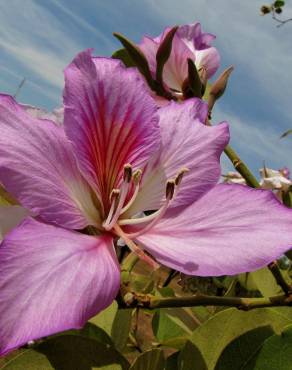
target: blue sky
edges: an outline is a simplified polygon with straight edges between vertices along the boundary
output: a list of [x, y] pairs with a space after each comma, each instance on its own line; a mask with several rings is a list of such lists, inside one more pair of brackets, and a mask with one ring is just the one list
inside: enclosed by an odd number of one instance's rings
[[[168, 25], [191, 23], [200, 21], [204, 30], [218, 35], [214, 45], [219, 49], [222, 59], [222, 69], [232, 64], [235, 68], [227, 92], [217, 105], [213, 117], [214, 123], [225, 119], [230, 123], [232, 136], [231, 143], [256, 174], [264, 159], [268, 167], [278, 168], [287, 164], [292, 170], [292, 138], [278, 139], [282, 132], [292, 127], [292, 58], [291, 39], [292, 27], [289, 23], [281, 28], [276, 28], [276, 24], [267, 16], [262, 18], [258, 11], [264, 0], [249, 0], [243, 1], [223, 0], [69, 0], [11, 0], [0, 2], [0, 91], [14, 94], [22, 78], [26, 77], [27, 81], [18, 97], [19, 101], [43, 107], [49, 110], [61, 105], [61, 99], [63, 83], [63, 70], [77, 52], [87, 48], [95, 48], [95, 55], [109, 55], [121, 45], [112, 36], [112, 32], [120, 32], [137, 43], [144, 34], [156, 36]], [[291, 1], [285, 8], [285, 14], [292, 14]], [[224, 160], [223, 165], [225, 172], [230, 165]]]

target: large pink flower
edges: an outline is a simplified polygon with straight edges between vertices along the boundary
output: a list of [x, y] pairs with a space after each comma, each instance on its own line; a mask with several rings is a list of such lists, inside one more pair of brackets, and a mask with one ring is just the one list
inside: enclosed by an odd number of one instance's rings
[[[49, 120], [34, 117], [7, 95], [0, 95], [0, 182], [35, 218], [29, 217], [5, 236], [0, 248], [0, 353], [3, 354], [32, 340], [68, 329], [82, 327], [87, 320], [110, 304], [118, 292], [120, 283], [120, 271], [113, 244], [114, 239], [122, 237], [129, 247], [151, 263], [155, 261], [141, 250], [147, 250], [157, 261], [187, 274], [208, 275], [234, 274], [259, 268], [280, 255], [292, 244], [291, 211], [282, 206], [269, 191], [258, 191], [235, 185], [216, 185], [220, 175], [220, 155], [229, 138], [228, 125], [224, 123], [214, 127], [208, 127], [201, 123], [206, 118], [207, 108], [201, 100], [193, 99], [181, 104], [173, 103], [158, 110], [136, 69], [125, 69], [118, 61], [102, 58], [92, 58], [89, 51], [79, 54], [65, 71], [64, 124], [60, 126]], [[139, 218], [138, 214], [146, 210], [157, 210], [148, 216]]]
[[[220, 57], [217, 49], [211, 46], [212, 41], [216, 38], [211, 34], [202, 32], [200, 23], [194, 23], [196, 24], [184, 25], [179, 27], [173, 39], [171, 53], [169, 58], [164, 67], [163, 74], [163, 81], [166, 87], [179, 98], [182, 94], [183, 85], [188, 76], [188, 65], [187, 60], [190, 59], [195, 62], [197, 69], [203, 68], [206, 70], [207, 78], [211, 78], [215, 73], [219, 67]], [[167, 34], [170, 30], [170, 28], [166, 28], [163, 33], [154, 39], [147, 36], [145, 36], [139, 46], [143, 52], [147, 59], [152, 73], [155, 78], [156, 71], [156, 54], [159, 47]]]

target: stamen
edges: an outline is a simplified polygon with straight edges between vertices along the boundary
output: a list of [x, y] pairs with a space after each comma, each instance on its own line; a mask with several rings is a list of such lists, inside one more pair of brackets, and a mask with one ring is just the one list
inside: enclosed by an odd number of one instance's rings
[[124, 167], [124, 169], [123, 180], [128, 183], [130, 183], [132, 178], [132, 166], [130, 164], [126, 164]]
[[114, 211], [116, 207], [117, 200], [120, 194], [120, 190], [118, 189], [113, 189], [111, 192], [110, 196], [111, 206], [107, 219], [103, 222], [103, 227], [105, 227], [105, 229], [110, 222], [114, 213]]
[[123, 231], [117, 224], [114, 226], [114, 230], [115, 230], [117, 235], [123, 239], [132, 252], [134, 252], [138, 257], [151, 266], [155, 270], [159, 268], [160, 266], [153, 258], [148, 255], [144, 253], [144, 251], [137, 246]]
[[125, 224], [126, 225], [134, 224], [135, 225], [146, 221], [151, 222], [143, 228], [141, 230], [134, 233], [126, 234], [131, 238], [138, 237], [154, 227], [157, 223], [164, 215], [167, 209], [169, 204], [173, 197], [175, 192], [175, 180], [172, 179], [167, 181], [166, 186], [166, 201], [162, 207], [157, 211], [151, 215], [149, 216], [143, 217], [139, 219], [135, 219], [123, 220], [119, 221], [119, 225]]
[[122, 208], [120, 215], [121, 215], [127, 211], [131, 206], [134, 202], [138, 194], [140, 187], [140, 180], [142, 173], [143, 172], [139, 169], [133, 173], [133, 180], [135, 187], [134, 193], [133, 194], [131, 198], [125, 207]]
[[166, 184], [166, 190], [165, 195], [167, 200], [171, 200], [173, 198], [174, 194], [175, 187], [176, 183], [175, 185], [175, 180], [173, 179], [169, 180], [168, 180]]
[[[120, 215], [123, 206], [127, 196], [129, 190], [130, 184], [132, 177], [132, 167], [129, 163], [124, 166], [124, 169], [123, 182], [121, 186], [119, 200], [116, 209], [111, 218], [110, 222], [104, 222], [103, 227], [107, 230], [109, 230], [113, 228], [113, 227], [116, 223]], [[107, 221], [109, 218], [108, 216]]]
[[179, 186], [182, 180], [185, 173], [189, 172], [189, 169], [185, 167], [186, 168], [182, 168], [176, 176], [175, 179], [175, 185], [178, 186]]
[[135, 185], [139, 185], [142, 174], [142, 170], [141, 169], [137, 169], [133, 174], [133, 181]]

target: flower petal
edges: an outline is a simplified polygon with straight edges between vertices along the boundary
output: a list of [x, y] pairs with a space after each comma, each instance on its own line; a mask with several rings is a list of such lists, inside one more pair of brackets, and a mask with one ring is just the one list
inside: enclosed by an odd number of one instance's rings
[[1, 205], [0, 208], [0, 240], [11, 230], [19, 224], [22, 220], [28, 216], [29, 212], [24, 208], [20, 206], [16, 205]]
[[200, 23], [193, 23], [195, 24], [191, 24], [180, 26], [176, 34], [177, 34], [180, 39], [194, 52], [197, 50], [202, 50], [210, 47], [212, 42], [216, 37], [215, 35], [208, 33], [204, 33], [202, 32]]
[[195, 55], [181, 39], [175, 35], [173, 39], [172, 48], [171, 53], [169, 58], [165, 64], [163, 71], [163, 82], [171, 89], [176, 91], [181, 92], [182, 90], [183, 83], [188, 76], [188, 64], [187, 62], [188, 58], [195, 60]]
[[141, 190], [135, 202], [126, 216], [133, 215], [141, 211], [158, 209], [161, 205], [165, 198], [165, 190], [166, 180], [175, 177], [182, 168], [186, 168], [190, 171], [185, 173], [177, 194], [171, 204], [172, 207], [189, 204], [200, 197], [214, 186], [218, 181], [221, 173], [220, 166], [220, 156], [229, 140], [229, 132], [228, 125], [225, 123], [210, 127], [205, 125], [200, 122], [205, 120], [207, 113], [207, 106], [201, 99], [191, 99], [180, 104], [172, 103], [159, 109], [161, 136], [162, 143], [158, 156], [154, 156], [142, 180]]
[[187, 274], [204, 276], [231, 275], [254, 270], [264, 266], [280, 256], [292, 246], [292, 210], [282, 205], [275, 197], [272, 192], [264, 190], [257, 190], [241, 185], [232, 185], [220, 184], [187, 208], [177, 208], [169, 211], [161, 221], [145, 234], [140, 236], [137, 241], [143, 244], [146, 250], [152, 254], [159, 262]]
[[135, 169], [143, 166], [160, 143], [158, 120], [156, 116], [157, 107], [154, 101], [148, 94], [148, 89], [144, 81], [135, 68], [129, 69], [124, 68], [119, 61], [105, 58], [92, 58], [89, 50], [79, 54], [67, 68], [65, 72], [65, 87], [64, 100], [65, 108], [64, 121], [65, 129], [70, 140], [74, 143], [81, 169], [92, 186], [96, 188], [104, 204], [108, 203], [111, 190], [119, 184], [123, 171], [123, 166], [129, 162]]
[[210, 48], [202, 50], [196, 51], [195, 56], [195, 63], [198, 69], [201, 67], [206, 67], [207, 77], [210, 78], [215, 74], [218, 69], [220, 65], [220, 57], [219, 53], [217, 49], [213, 47], [210, 47]]
[[63, 107], [59, 108], [55, 108], [52, 112], [49, 112], [41, 108], [26, 104], [19, 104], [23, 109], [33, 117], [35, 118], [44, 119], [50, 120], [60, 125], [63, 124], [63, 119], [64, 111]]
[[62, 331], [75, 328], [81, 328], [89, 318], [95, 315], [110, 304], [118, 292], [120, 280], [119, 266], [114, 251], [111, 237], [107, 235], [100, 237], [92, 237], [53, 226], [40, 223], [29, 218], [7, 236], [0, 247], [0, 354], [4, 354], [30, 341]]
[[38, 214], [43, 220], [61, 225], [68, 228], [80, 229], [89, 224], [95, 224], [99, 217], [91, 198], [89, 187], [82, 178], [77, 166], [71, 144], [67, 139], [62, 128], [48, 120], [34, 118], [15, 102], [13, 98], [7, 95], [0, 95], [0, 125], [1, 129], [0, 142], [0, 181], [9, 192], [26, 208], [30, 209], [34, 214]]

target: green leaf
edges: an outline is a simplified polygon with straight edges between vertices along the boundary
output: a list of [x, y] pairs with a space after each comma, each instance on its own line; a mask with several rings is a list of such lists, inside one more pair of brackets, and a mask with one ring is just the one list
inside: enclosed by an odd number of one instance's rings
[[285, 1], [281, 0], [278, 0], [274, 2], [273, 6], [276, 8], [280, 8], [285, 5]]
[[287, 136], [292, 134], [292, 129], [290, 129], [288, 130], [282, 134], [280, 138], [283, 138]]
[[202, 85], [201, 80], [194, 62], [190, 59], [188, 58], [187, 63], [188, 61], [188, 83], [190, 91], [192, 97], [196, 97], [201, 98], [202, 96]]
[[265, 341], [261, 350], [257, 358], [255, 368], [254, 366], [253, 370], [288, 370], [292, 369], [292, 324], [284, 329], [281, 335], [274, 335], [269, 338]]
[[205, 360], [209, 370], [213, 370], [216, 363], [223, 349], [234, 339], [250, 330], [260, 327], [270, 325], [275, 332], [280, 332], [286, 326], [292, 323], [292, 310], [288, 307], [284, 307], [282, 308], [268, 308], [256, 309], [246, 312], [238, 310], [234, 308], [228, 309], [221, 311], [205, 322], [197, 329], [193, 333], [190, 339], [198, 348], [202, 354]]
[[163, 84], [163, 71], [165, 63], [166, 63], [170, 56], [172, 48], [172, 44], [174, 36], [178, 28], [178, 26], [174, 26], [176, 27], [171, 28], [160, 45], [157, 51], [156, 58], [157, 65], [156, 70], [156, 79], [158, 83]]
[[165, 360], [163, 355], [163, 351], [159, 349], [152, 349], [152, 350], [144, 352], [144, 353], [137, 357], [137, 358], [131, 367], [130, 370], [164, 370], [165, 368]]
[[283, 203], [288, 207], [292, 208], [292, 191], [290, 190], [291, 186], [290, 185], [289, 191], [285, 192], [283, 198]]
[[208, 369], [205, 362], [203, 357], [199, 349], [192, 343], [188, 341], [185, 345], [183, 349], [181, 351], [178, 357], [178, 369], [181, 370], [208, 370]]
[[133, 310], [131, 309], [124, 309], [122, 310], [118, 310], [113, 323], [111, 331], [111, 336], [117, 350], [121, 352], [123, 351], [127, 343], [128, 338], [131, 326], [132, 314]]
[[246, 288], [249, 289], [249, 286], [254, 286], [255, 290], [256, 289], [265, 297], [266, 297], [275, 295], [283, 293], [280, 287], [277, 283], [275, 279], [270, 270], [266, 267], [263, 268], [258, 270], [250, 273], [248, 273], [247, 282], [247, 284]]
[[203, 97], [204, 102], [205, 101], [208, 101], [210, 93], [211, 88], [212, 86], [210, 82], [207, 82], [207, 83]]
[[102, 343], [92, 339], [70, 334], [71, 335], [63, 335], [52, 338], [40, 344], [32, 350], [32, 349], [25, 351], [4, 365], [3, 369], [8, 370], [50, 370], [54, 369], [61, 370], [86, 370], [92, 369], [127, 370], [129, 367], [127, 360], [112, 347], [108, 344]]
[[233, 340], [224, 350], [221, 355], [216, 365], [215, 370], [225, 370], [229, 369], [236, 370], [253, 370], [255, 365], [258, 354], [265, 340], [274, 334], [274, 332], [270, 326], [266, 326], [257, 328], [247, 332]]
[[112, 58], [121, 60], [127, 68], [128, 67], [132, 67], [136, 66], [126, 49], [123, 48], [116, 51], [112, 54]]
[[188, 337], [192, 334], [192, 330], [194, 330], [198, 325], [194, 318], [191, 310], [182, 308], [172, 308], [168, 309], [163, 309], [157, 310], [153, 317], [152, 324], [154, 334], [158, 341], [159, 342], [164, 345], [167, 346], [180, 349], [184, 344]]
[[178, 367], [178, 357], [180, 353], [179, 351], [177, 352], [176, 352], [171, 355], [166, 359], [166, 363], [165, 370], [179, 370]]
[[89, 322], [80, 330], [74, 330], [66, 331], [62, 333], [55, 335], [54, 337], [64, 336], [65, 335], [69, 335], [83, 337], [85, 338], [94, 340], [104, 344], [113, 345], [112, 339], [110, 337], [104, 330], [93, 324]]
[[89, 322], [94, 324], [105, 331], [110, 337], [114, 320], [118, 310], [118, 305], [116, 301], [113, 302], [113, 303], [104, 310], [94, 317], [89, 320]]
[[153, 81], [149, 67], [148, 62], [142, 51], [133, 43], [122, 35], [118, 33], [114, 33], [114, 35], [122, 44], [127, 51], [135, 65], [139, 70], [141, 74], [145, 77], [150, 87], [154, 87], [153, 86], [154, 81]]

